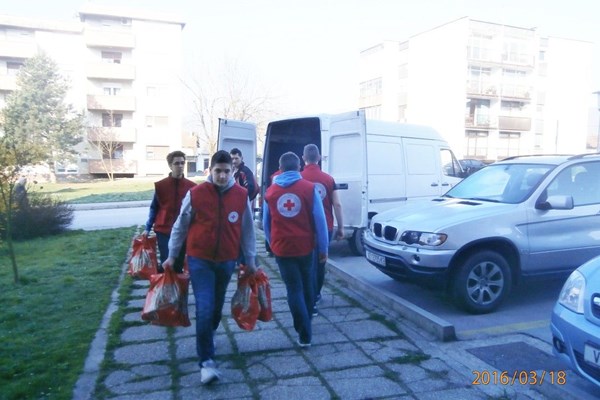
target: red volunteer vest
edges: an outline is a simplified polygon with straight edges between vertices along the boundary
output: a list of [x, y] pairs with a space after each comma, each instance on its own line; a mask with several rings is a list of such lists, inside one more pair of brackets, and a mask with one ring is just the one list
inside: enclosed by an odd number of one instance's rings
[[183, 199], [188, 190], [195, 186], [196, 183], [185, 178], [177, 179], [170, 176], [155, 183], [155, 191], [159, 206], [154, 225], [154, 231], [170, 235], [172, 227], [178, 217]]
[[313, 249], [315, 244], [315, 230], [312, 212], [313, 208], [314, 184], [304, 179], [300, 179], [289, 187], [282, 187], [276, 184], [271, 185], [266, 192], [265, 199], [268, 203], [271, 216], [270, 246], [274, 254], [281, 257], [307, 256]]
[[199, 258], [216, 262], [235, 260], [239, 256], [242, 218], [247, 209], [247, 191], [236, 183], [223, 194], [219, 194], [217, 187], [208, 181], [197, 186], [190, 190], [191, 205], [195, 215], [190, 224], [186, 245], [187, 254]]
[[332, 197], [335, 184], [334, 178], [328, 174], [321, 171], [320, 167], [316, 164], [308, 164], [301, 173], [302, 177], [307, 180], [315, 183], [322, 201], [327, 223], [328, 231], [332, 232], [333, 228]]

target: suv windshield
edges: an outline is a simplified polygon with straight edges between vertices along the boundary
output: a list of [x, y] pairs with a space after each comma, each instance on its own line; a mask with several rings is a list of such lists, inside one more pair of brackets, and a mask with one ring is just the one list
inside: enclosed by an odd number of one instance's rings
[[554, 165], [532, 164], [523, 164], [500, 164], [490, 165], [465, 179], [446, 193], [448, 197], [516, 204], [524, 201], [533, 191], [544, 176], [555, 167]]

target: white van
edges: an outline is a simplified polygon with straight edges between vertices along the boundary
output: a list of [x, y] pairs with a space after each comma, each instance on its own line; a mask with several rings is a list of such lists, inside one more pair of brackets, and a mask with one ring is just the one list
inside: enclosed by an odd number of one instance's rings
[[[356, 111], [335, 115], [319, 115], [272, 121], [267, 125], [261, 173], [258, 178], [262, 195], [271, 182], [269, 178], [278, 168], [279, 156], [291, 150], [301, 158], [305, 144], [314, 143], [319, 147], [322, 157], [321, 168], [335, 179], [343, 208], [344, 226], [351, 249], [357, 255], [363, 255], [362, 235], [371, 218], [378, 213], [403, 204], [410, 199], [433, 197], [443, 194], [462, 179], [463, 172], [448, 144], [439, 133], [430, 127], [365, 119], [364, 111]], [[249, 123], [220, 119], [219, 136], [219, 148], [228, 151], [235, 146], [241, 149], [247, 165], [252, 166], [251, 160], [255, 160], [255, 126]]]

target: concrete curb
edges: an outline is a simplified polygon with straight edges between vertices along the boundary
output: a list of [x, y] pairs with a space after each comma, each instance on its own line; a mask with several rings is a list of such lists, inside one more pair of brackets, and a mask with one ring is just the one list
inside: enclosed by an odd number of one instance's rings
[[146, 207], [150, 207], [151, 201], [149, 200], [143, 200], [139, 201], [132, 201], [114, 202], [94, 203], [72, 204], [69, 205], [76, 211], [86, 210], [105, 209], [123, 208]]
[[[111, 300], [103, 317], [100, 326], [95, 335], [86, 358], [83, 371], [79, 377], [74, 387], [73, 394], [73, 399], [89, 400], [93, 399], [98, 378], [101, 369], [101, 365], [105, 358], [105, 354], [108, 340], [107, 330], [110, 324], [112, 316], [119, 308], [119, 292], [122, 286], [128, 266], [126, 261], [122, 266], [118, 282], [111, 295]], [[130, 250], [127, 254], [127, 260], [130, 255]]]
[[329, 269], [335, 276], [343, 280], [356, 290], [360, 291], [364, 295], [377, 303], [389, 308], [397, 313], [404, 318], [410, 321], [444, 342], [457, 340], [454, 326], [450, 323], [413, 304], [398, 296], [375, 289], [369, 284], [360, 278], [352, 276], [339, 267], [334, 260], [329, 259], [328, 264], [333, 267]]

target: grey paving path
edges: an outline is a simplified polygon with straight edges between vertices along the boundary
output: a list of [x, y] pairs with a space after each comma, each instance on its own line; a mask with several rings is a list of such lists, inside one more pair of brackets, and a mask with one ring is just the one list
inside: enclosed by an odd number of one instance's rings
[[435, 399], [537, 399], [552, 398], [530, 388], [474, 385], [472, 368], [463, 359], [460, 346], [437, 342], [397, 316], [350, 289], [346, 282], [329, 273], [319, 309], [321, 314], [313, 319], [313, 346], [303, 351], [295, 343], [296, 337], [286, 300], [285, 287], [280, 278], [274, 259], [265, 257], [261, 250], [261, 262], [271, 281], [274, 318], [269, 322], [258, 322], [256, 329], [248, 333], [238, 328], [230, 314], [230, 300], [236, 286], [235, 277], [230, 284], [222, 322], [216, 336], [218, 366], [223, 375], [220, 381], [208, 387], [201, 385], [195, 349], [194, 299], [190, 296], [189, 312], [193, 326], [186, 328], [169, 328], [147, 325], [140, 317], [148, 281], [137, 281], [122, 290], [119, 309], [114, 314], [113, 325], [120, 325], [115, 337], [107, 336], [107, 352], [101, 346], [90, 354], [88, 361], [103, 358], [103, 362], [94, 375], [93, 367], [89, 368], [88, 385], [93, 375], [99, 379], [95, 387], [82, 385], [73, 398], [132, 400], [142, 398], [146, 400], [229, 399]]

